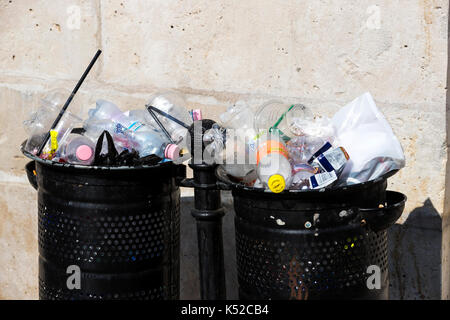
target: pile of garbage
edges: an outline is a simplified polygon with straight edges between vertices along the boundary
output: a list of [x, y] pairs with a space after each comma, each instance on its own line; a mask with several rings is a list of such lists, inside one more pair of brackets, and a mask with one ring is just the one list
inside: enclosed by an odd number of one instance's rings
[[[187, 156], [186, 136], [187, 132], [193, 121], [201, 119], [201, 113], [199, 109], [188, 112], [185, 108], [186, 103], [182, 97], [175, 92], [158, 93], [152, 96], [144, 108], [124, 112], [114, 103], [104, 100], [97, 100], [95, 108], [88, 110], [88, 116], [85, 120], [66, 110], [55, 126], [54, 122], [57, 118], [65, 98], [59, 91], [54, 91], [42, 100], [42, 105], [24, 123], [24, 128], [29, 136], [23, 150], [44, 159], [64, 163], [84, 165], [122, 166], [151, 165], [167, 161], [182, 162]], [[50, 131], [50, 139], [46, 138]]]
[[265, 188], [275, 193], [291, 190], [323, 189], [360, 183], [373, 180], [391, 171], [400, 169], [406, 165], [402, 148], [388, 123], [376, 106], [370, 94], [366, 93], [339, 110], [331, 119], [314, 114], [310, 109], [301, 104], [286, 104], [280, 101], [270, 101], [259, 107], [255, 112], [243, 102], [237, 102], [220, 116], [221, 124], [215, 125], [204, 134], [203, 141], [205, 147], [205, 161], [221, 164], [228, 175], [232, 180], [251, 187]]
[[191, 141], [200, 141], [202, 154], [201, 161], [210, 164], [220, 164], [232, 180], [250, 187], [263, 188], [276, 193], [286, 190], [302, 190], [332, 188], [369, 181], [405, 166], [405, 160], [402, 148], [388, 123], [375, 104], [371, 95], [367, 92], [339, 110], [331, 119], [315, 114], [307, 107], [301, 104], [286, 104], [280, 101], [269, 101], [253, 111], [245, 102], [240, 101], [229, 107], [226, 112], [220, 115], [220, 123], [215, 123], [203, 135], [191, 140], [190, 131], [194, 122], [203, 118], [199, 109], [187, 111], [184, 99], [174, 91], [154, 94], [144, 108], [123, 112], [114, 103], [104, 100], [97, 100], [95, 108], [88, 111], [88, 117], [84, 120], [69, 111], [59, 112], [64, 97], [58, 92], [51, 92], [42, 102], [42, 106], [23, 123], [29, 137], [24, 147], [25, 151], [41, 158], [57, 162], [84, 165], [121, 166], [153, 165], [162, 162], [171, 161], [179, 164], [192, 156]]

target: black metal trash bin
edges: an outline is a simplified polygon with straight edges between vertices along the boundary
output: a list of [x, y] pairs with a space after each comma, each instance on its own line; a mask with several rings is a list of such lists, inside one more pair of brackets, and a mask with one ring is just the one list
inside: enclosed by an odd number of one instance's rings
[[[185, 167], [167, 163], [144, 167], [92, 167], [61, 164], [39, 159], [25, 154], [34, 159], [26, 168], [30, 183], [38, 190], [39, 266], [39, 299], [76, 300], [145, 299], [179, 299], [179, 246], [180, 194], [177, 182], [179, 176], [185, 174]], [[79, 267], [81, 283], [80, 289], [67, 287], [68, 277], [74, 274], [70, 266]]]
[[[222, 182], [231, 185], [235, 211], [236, 253], [240, 299], [387, 299], [389, 283], [388, 275], [387, 238], [386, 229], [399, 218], [404, 208], [406, 197], [400, 193], [386, 190], [388, 175], [373, 181], [332, 190], [312, 191], [288, 191], [278, 194], [266, 192], [262, 189], [248, 188], [230, 181], [223, 170], [218, 168], [217, 175]], [[375, 274], [377, 266], [379, 270], [380, 289], [367, 286], [369, 277]]]

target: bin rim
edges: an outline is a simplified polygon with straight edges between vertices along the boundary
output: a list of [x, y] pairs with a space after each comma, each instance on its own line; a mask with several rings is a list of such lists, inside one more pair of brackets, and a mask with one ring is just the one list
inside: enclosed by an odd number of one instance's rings
[[375, 184], [377, 184], [388, 179], [390, 177], [397, 173], [400, 170], [394, 170], [390, 171], [379, 177], [373, 180], [368, 181], [356, 184], [349, 185], [336, 187], [316, 189], [298, 190], [285, 190], [279, 193], [273, 193], [268, 189], [260, 187], [251, 187], [231, 180], [223, 167], [219, 165], [216, 169], [216, 177], [223, 183], [232, 188], [230, 190], [239, 190], [258, 193], [264, 193], [276, 195], [278, 194], [282, 195], [291, 194], [310, 194], [323, 193], [321, 194], [333, 193], [341, 191], [349, 191], [363, 189], [367, 188]]
[[66, 163], [55, 162], [50, 160], [42, 159], [24, 149], [27, 139], [21, 144], [20, 149], [24, 156], [41, 164], [58, 168], [65, 168], [85, 170], [93, 171], [117, 171], [138, 170], [153, 169], [167, 167], [175, 165], [172, 161], [162, 162], [155, 165], [126, 166], [100, 166], [82, 165]]

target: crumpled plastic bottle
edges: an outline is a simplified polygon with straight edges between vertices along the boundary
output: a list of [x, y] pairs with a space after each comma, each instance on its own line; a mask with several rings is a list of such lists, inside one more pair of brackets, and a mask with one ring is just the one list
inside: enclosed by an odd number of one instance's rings
[[[248, 104], [244, 101], [237, 101], [236, 103], [228, 107], [226, 112], [220, 115], [220, 120], [223, 127], [227, 128], [225, 141], [223, 143], [222, 154], [217, 153], [225, 163], [223, 167], [228, 174], [239, 180], [249, 182], [254, 180], [252, 173], [256, 172], [255, 143], [257, 134], [254, 128], [254, 113]], [[217, 149], [220, 150], [220, 145], [217, 143]]]
[[179, 158], [180, 154], [180, 148], [175, 144], [171, 144], [166, 138], [156, 131], [136, 131], [128, 130], [122, 133], [117, 133], [113, 136], [115, 144], [125, 149], [132, 150], [136, 150], [141, 158], [151, 155], [155, 155], [161, 158], [166, 159], [175, 160]]
[[203, 142], [205, 146], [204, 157], [205, 162], [210, 164], [219, 162], [224, 148], [226, 130], [215, 122], [211, 129], [206, 130], [203, 136]]
[[23, 126], [27, 134], [31, 135], [33, 131], [48, 131], [56, 118], [66, 99], [69, 94], [65, 95], [65, 89], [56, 89], [47, 93], [47, 94], [41, 101], [41, 106], [34, 112], [30, 114], [30, 117], [23, 122]]
[[286, 143], [287, 149], [289, 153], [289, 157], [291, 164], [295, 165], [296, 164], [307, 163], [311, 156], [324, 145], [326, 141], [319, 137], [303, 135], [292, 139]]
[[287, 142], [296, 135], [300, 135], [303, 133], [299, 130], [295, 131], [291, 130], [294, 119], [301, 119], [306, 122], [313, 121], [313, 115], [311, 111], [302, 104], [296, 104], [292, 105], [286, 104], [280, 101], [272, 100], [260, 106], [255, 114], [254, 126], [256, 131], [259, 132], [263, 130], [277, 131], [283, 140]]
[[[150, 99], [147, 105], [150, 105], [174, 118], [188, 126], [192, 125], [193, 121], [191, 116], [186, 108], [186, 102], [180, 94], [173, 92], [163, 92], [154, 94]], [[172, 140], [176, 143], [181, 143], [181, 141], [185, 139], [188, 129], [167, 117], [155, 112], [156, 115], [160, 121], [171, 136]]]
[[[28, 135], [27, 141], [23, 149], [35, 155], [38, 151], [55, 120], [68, 96], [67, 91], [63, 89], [56, 89], [48, 92], [45, 97], [41, 100], [41, 104], [37, 111], [33, 112], [28, 119], [23, 122], [23, 126]], [[56, 127], [52, 129], [57, 132], [57, 142], [61, 144], [65, 138], [76, 125], [81, 124], [82, 120], [72, 112], [66, 111]], [[43, 151], [44, 154], [50, 152], [50, 142], [49, 140]]]
[[[230, 128], [236, 130], [251, 130], [252, 133], [254, 129], [254, 120], [255, 116], [252, 110], [248, 104], [244, 101], [240, 100], [235, 103], [227, 108], [227, 111], [219, 116], [222, 125], [226, 128]], [[257, 132], [253, 132], [253, 136], [255, 136]], [[248, 134], [251, 135], [251, 133]]]
[[304, 135], [319, 138], [325, 141], [330, 141], [328, 142], [333, 143], [335, 139], [335, 130], [332, 124], [330, 119], [326, 117], [314, 117], [312, 118], [292, 117], [289, 124], [291, 132], [298, 136]]

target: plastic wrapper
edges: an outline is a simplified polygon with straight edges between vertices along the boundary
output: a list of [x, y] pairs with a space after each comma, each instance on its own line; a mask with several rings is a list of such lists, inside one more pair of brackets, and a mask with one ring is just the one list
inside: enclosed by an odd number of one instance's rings
[[[105, 130], [100, 136], [96, 144], [94, 160], [92, 165], [113, 166], [129, 166], [150, 165], [154, 165], [158, 163], [163, 159], [155, 155], [151, 155], [141, 158], [139, 154], [136, 150], [124, 150], [120, 153], [118, 153], [115, 147], [113, 139], [109, 132]], [[104, 138], [107, 142], [107, 149], [105, 153], [104, 146]]]
[[299, 136], [307, 136], [312, 137], [333, 143], [335, 134], [335, 129], [332, 124], [330, 119], [326, 117], [308, 117], [304, 118], [298, 117], [292, 119], [290, 123], [290, 128], [292, 132]]
[[402, 147], [393, 132], [389, 124], [377, 107], [370, 93], [365, 93], [344, 107], [335, 114], [331, 121], [335, 131], [337, 143], [345, 148], [350, 156], [350, 159], [341, 174], [338, 185], [347, 185], [359, 183], [375, 179], [388, 172], [400, 169], [405, 166], [405, 159]]

